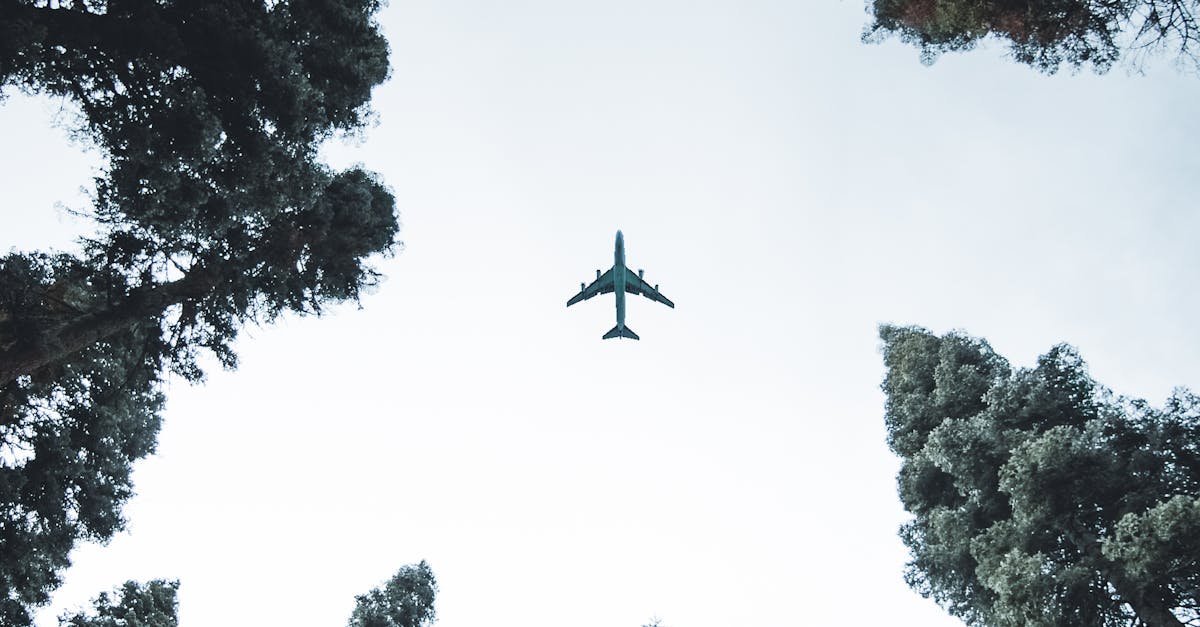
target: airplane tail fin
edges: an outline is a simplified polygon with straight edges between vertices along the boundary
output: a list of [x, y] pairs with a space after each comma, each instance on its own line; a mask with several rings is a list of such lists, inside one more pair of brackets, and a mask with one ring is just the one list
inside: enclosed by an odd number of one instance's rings
[[625, 338], [629, 338], [635, 340], [640, 340], [639, 336], [627, 327], [623, 327], [616, 326], [603, 336], [603, 339], [608, 339], [620, 337]]

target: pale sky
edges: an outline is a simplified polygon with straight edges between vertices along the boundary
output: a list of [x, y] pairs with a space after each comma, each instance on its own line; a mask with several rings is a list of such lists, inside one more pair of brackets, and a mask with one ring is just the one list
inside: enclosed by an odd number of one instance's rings
[[[657, 615], [669, 627], [960, 624], [904, 585], [895, 459], [885, 444], [878, 323], [893, 322], [980, 335], [1020, 367], [1062, 340], [1076, 345], [1103, 385], [1159, 404], [1175, 385], [1200, 388], [1198, 155], [1200, 79], [1159, 62], [1140, 75], [1120, 66], [1107, 75], [1040, 75], [1007, 59], [995, 44], [923, 67], [911, 46], [861, 44], [862, 2], [616, 0], [611, 2], [394, 0], [381, 17], [392, 47], [393, 76], [374, 96], [378, 122], [358, 143], [334, 142], [327, 156], [338, 167], [360, 162], [392, 186], [401, 212], [403, 253], [377, 263], [387, 279], [361, 305], [336, 307], [327, 316], [247, 329], [237, 344], [242, 366], [195, 387], [173, 381], [157, 454], [137, 465], [128, 529], [106, 546], [83, 545], [39, 625], [128, 579], [179, 578], [182, 625], [344, 625], [356, 596], [381, 583], [403, 565], [428, 559], [440, 583], [440, 626], [637, 627]], [[95, 161], [50, 124], [59, 103], [14, 95], [0, 107], [1, 250], [64, 247], [88, 225], [55, 206], [79, 207]], [[616, 229], [625, 232], [628, 263], [675, 301], [676, 310], [630, 296], [627, 321], [641, 342], [599, 339], [615, 323], [611, 296], [564, 308], [581, 283], [610, 266]]]

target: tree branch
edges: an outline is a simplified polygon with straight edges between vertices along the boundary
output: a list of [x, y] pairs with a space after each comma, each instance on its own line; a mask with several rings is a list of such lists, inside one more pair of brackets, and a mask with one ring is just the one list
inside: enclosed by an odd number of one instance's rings
[[218, 279], [214, 273], [195, 270], [187, 276], [178, 280], [135, 292], [118, 305], [101, 311], [86, 314], [73, 321], [63, 325], [53, 332], [50, 341], [0, 352], [0, 386], [6, 385], [20, 376], [29, 374], [132, 327], [138, 323], [170, 306], [200, 297], [217, 285]]

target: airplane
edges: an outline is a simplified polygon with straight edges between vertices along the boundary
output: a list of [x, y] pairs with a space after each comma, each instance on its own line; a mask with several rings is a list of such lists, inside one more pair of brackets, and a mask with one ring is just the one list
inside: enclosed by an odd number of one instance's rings
[[674, 308], [674, 303], [658, 292], [658, 285], [651, 286], [643, 280], [644, 270], [639, 269], [636, 274], [625, 266], [624, 240], [622, 232], [617, 230], [614, 254], [614, 266], [603, 274], [597, 268], [596, 279], [589, 285], [581, 284], [581, 291], [567, 302], [567, 307], [600, 294], [615, 292], [616, 308], [616, 326], [603, 336], [603, 339], [620, 338], [640, 339], [638, 335], [625, 325], [625, 293], [640, 295]]

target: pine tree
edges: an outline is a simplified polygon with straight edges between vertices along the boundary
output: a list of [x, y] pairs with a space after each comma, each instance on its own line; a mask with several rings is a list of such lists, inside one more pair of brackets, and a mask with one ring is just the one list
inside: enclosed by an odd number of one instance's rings
[[96, 181], [92, 212], [97, 226], [77, 256], [16, 251], [0, 258], [0, 624], [28, 625], [30, 609], [46, 602], [77, 540], [105, 541], [122, 528], [121, 507], [131, 494], [130, 465], [154, 450], [163, 402], [160, 383], [168, 370], [196, 382], [203, 377], [196, 358], [207, 350], [229, 368], [237, 363], [231, 345], [243, 323], [270, 320], [285, 312], [320, 313], [330, 302], [353, 301], [378, 278], [366, 258], [393, 250], [398, 229], [393, 197], [375, 175], [358, 168], [336, 173], [317, 160], [318, 146], [333, 134], [358, 132], [368, 119], [371, 90], [388, 76], [387, 46], [373, 18], [378, 0], [71, 1], [0, 0], [0, 86], [60, 96], [77, 104], [81, 117], [76, 133], [102, 151], [108, 164]]
[[1107, 71], [1123, 54], [1138, 57], [1150, 52], [1174, 48], [1181, 62], [1200, 67], [1197, 46], [1200, 30], [1197, 20], [1200, 4], [1193, 0], [869, 0], [868, 11], [873, 18], [863, 34], [864, 41], [877, 42], [893, 35], [920, 48], [922, 61], [931, 64], [942, 52], [969, 50], [985, 37], [994, 36], [1007, 42], [1016, 61], [1053, 74], [1063, 63], [1075, 69], [1089, 64], [1099, 73]]
[[404, 566], [383, 586], [356, 597], [356, 605], [347, 627], [426, 627], [433, 624], [436, 618], [434, 603], [437, 591], [436, 581], [431, 569], [424, 560], [418, 564]]
[[62, 615], [59, 619], [60, 627], [178, 627], [178, 603], [176, 598], [179, 581], [154, 580], [144, 585], [129, 580], [117, 590], [114, 599], [107, 593], [101, 593], [93, 602], [94, 613], [90, 615], [82, 612]]
[[1178, 625], [1200, 621], [1200, 398], [1180, 388], [1161, 410], [1139, 400], [1117, 397], [1091, 379], [1079, 354], [1066, 344], [1054, 347], [1031, 369], [1014, 369], [985, 342], [954, 333], [938, 337], [921, 328], [883, 326], [888, 444], [904, 461], [898, 477], [900, 499], [914, 519], [901, 528], [901, 537], [912, 553], [906, 576], [909, 585], [970, 625]]

